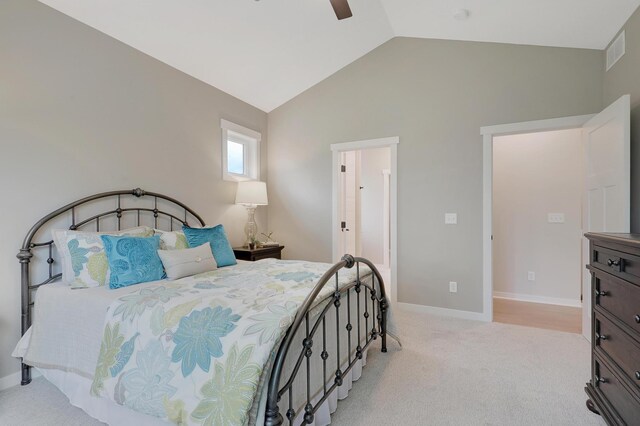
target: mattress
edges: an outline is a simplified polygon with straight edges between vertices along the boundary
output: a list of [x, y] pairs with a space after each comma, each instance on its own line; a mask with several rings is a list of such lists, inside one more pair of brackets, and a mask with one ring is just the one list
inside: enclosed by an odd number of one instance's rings
[[[83, 288], [73, 289], [64, 283], [54, 283], [40, 287], [36, 293], [33, 325], [21, 340], [13, 355], [22, 358], [26, 364], [41, 368], [55, 369], [72, 372], [86, 378], [93, 378], [100, 349], [104, 328], [105, 315], [109, 306], [120, 297], [131, 292], [131, 288], [110, 289], [106, 287]], [[153, 287], [167, 280], [138, 284], [139, 288]]]
[[[20, 341], [13, 355], [22, 358], [26, 364], [37, 367], [43, 375], [67, 394], [73, 404], [82, 408], [94, 417], [111, 424], [167, 424], [160, 419], [140, 414], [106, 399], [91, 397], [88, 391], [93, 378], [102, 340], [107, 309], [113, 301], [131, 292], [131, 288], [112, 289], [102, 288], [73, 289], [63, 284], [48, 284], [37, 291], [34, 324]], [[294, 424], [300, 424], [302, 408], [307, 401], [306, 382], [306, 363], [303, 363], [294, 383], [292, 394], [283, 398], [280, 408], [284, 418], [291, 397], [291, 406], [297, 413]], [[316, 425], [329, 423], [338, 398], [346, 397], [352, 381], [357, 379], [367, 356], [353, 368], [342, 386], [337, 389], [316, 415]], [[321, 397], [324, 381], [320, 352], [318, 349], [310, 361], [309, 375], [312, 381], [311, 399], [316, 401]], [[265, 374], [252, 408], [249, 423], [262, 424], [266, 395], [268, 376]], [[326, 315], [326, 339], [327, 351], [331, 352], [337, 345], [335, 315]], [[343, 327], [345, 318], [356, 316], [356, 304], [343, 303], [339, 309]], [[294, 368], [298, 351], [291, 351], [285, 365], [282, 384]], [[357, 344], [352, 340], [350, 354], [343, 348], [341, 359], [336, 361], [343, 369], [352, 358]], [[292, 347], [301, 347], [305, 327], [301, 327]], [[340, 346], [346, 349], [351, 344], [347, 341], [346, 333], [341, 333]], [[136, 285], [138, 289], [156, 286], [167, 280]], [[240, 261], [235, 267], [240, 272], [247, 264]], [[333, 363], [327, 374], [331, 374], [338, 366]], [[320, 331], [315, 339], [323, 339]], [[315, 320], [312, 314], [310, 322]], [[315, 315], [320, 312], [316, 308]]]

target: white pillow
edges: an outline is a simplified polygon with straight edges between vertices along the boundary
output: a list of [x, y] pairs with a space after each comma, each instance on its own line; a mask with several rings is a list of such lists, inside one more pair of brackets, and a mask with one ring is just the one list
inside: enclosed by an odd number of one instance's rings
[[173, 280], [184, 277], [211, 271], [217, 269], [217, 264], [213, 256], [209, 242], [193, 248], [172, 250], [157, 250], [163, 264], [168, 279]]
[[154, 229], [154, 234], [160, 236], [160, 250], [179, 250], [189, 248], [189, 246], [184, 232], [180, 231], [163, 231], [158, 229]]
[[[145, 226], [140, 226], [133, 228], [111, 232], [89, 232], [59, 229], [52, 229], [52, 238], [58, 251], [61, 265], [62, 281], [75, 287], [94, 287], [101, 286], [108, 282], [109, 270], [106, 256], [100, 235], [109, 235], [120, 236], [124, 235], [145, 237], [153, 235], [153, 229]], [[77, 265], [74, 271], [74, 254]], [[75, 249], [72, 255], [70, 246]]]

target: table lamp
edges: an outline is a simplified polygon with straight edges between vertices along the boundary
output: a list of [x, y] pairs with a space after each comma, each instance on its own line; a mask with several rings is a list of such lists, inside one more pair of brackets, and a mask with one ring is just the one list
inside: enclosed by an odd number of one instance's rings
[[267, 191], [265, 182], [257, 181], [242, 181], [238, 183], [235, 203], [246, 206], [248, 214], [248, 220], [244, 229], [246, 236], [245, 247], [251, 247], [248, 245], [254, 243], [258, 234], [258, 229], [255, 220], [255, 210], [257, 206], [264, 205], [268, 205]]

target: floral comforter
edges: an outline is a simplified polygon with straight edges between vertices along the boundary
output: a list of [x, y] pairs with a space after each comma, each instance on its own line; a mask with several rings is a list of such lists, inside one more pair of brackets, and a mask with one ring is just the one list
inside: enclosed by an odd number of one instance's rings
[[[249, 412], [256, 397], [262, 373], [295, 316], [298, 308], [322, 275], [332, 265], [297, 261], [278, 261], [270, 259], [231, 268], [222, 268], [215, 271], [136, 290], [114, 301], [108, 309], [102, 342], [91, 391], [93, 395], [106, 397], [134, 410], [179, 424], [228, 425], [243, 425], [249, 421]], [[355, 269], [340, 271], [340, 286], [355, 280]], [[327, 285], [317, 300], [332, 293], [332, 285]]]

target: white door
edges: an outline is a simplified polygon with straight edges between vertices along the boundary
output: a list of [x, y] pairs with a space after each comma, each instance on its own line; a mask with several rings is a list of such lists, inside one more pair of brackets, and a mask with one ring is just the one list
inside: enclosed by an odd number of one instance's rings
[[357, 245], [358, 207], [357, 174], [357, 162], [358, 156], [356, 151], [348, 151], [341, 153], [342, 162], [341, 167], [341, 204], [340, 208], [341, 246], [341, 256], [348, 253], [357, 256]]
[[[585, 232], [630, 232], [630, 96], [625, 95], [587, 122], [583, 127], [586, 157], [586, 183], [583, 201], [583, 225]], [[590, 341], [592, 324], [591, 315], [591, 275], [588, 270], [583, 269], [582, 291], [583, 297], [583, 335]], [[589, 264], [589, 254], [588, 239], [582, 238], [583, 264]]]

